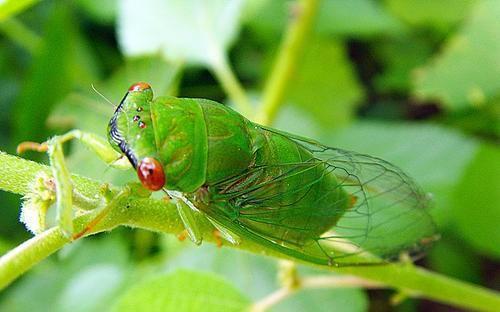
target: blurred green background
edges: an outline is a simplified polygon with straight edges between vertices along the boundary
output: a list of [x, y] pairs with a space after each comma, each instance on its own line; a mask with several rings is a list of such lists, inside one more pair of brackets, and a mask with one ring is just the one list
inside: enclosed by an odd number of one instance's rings
[[[441, 273], [499, 290], [500, 284], [500, 0], [383, 0], [323, 0], [312, 34], [307, 40], [305, 52], [295, 70], [286, 99], [273, 126], [319, 140], [325, 144], [370, 154], [391, 161], [412, 175], [426, 191], [433, 194], [432, 213], [443, 237], [419, 264]], [[220, 61], [226, 57], [254, 103], [258, 104], [284, 32], [295, 8], [293, 1], [276, 0], [164, 1], [24, 0], [0, 2], [0, 149], [12, 154], [20, 141], [42, 141], [54, 134], [77, 128], [103, 135], [114, 108], [93, 90], [92, 85], [114, 104], [118, 103], [130, 84], [137, 81], [149, 81], [157, 95], [164, 94], [211, 99], [231, 105], [226, 92], [217, 78]], [[76, 242], [37, 266], [0, 295], [0, 311], [90, 311], [129, 306], [152, 291], [165, 291], [171, 299], [176, 293], [204, 295], [208, 289], [235, 309], [269, 294], [278, 287], [277, 261], [226, 248], [218, 249], [209, 244], [195, 249], [190, 242], [179, 243], [176, 237], [123, 228]], [[404, 311], [447, 310], [451, 308], [428, 301], [410, 299], [395, 307], [389, 302], [394, 290], [367, 291], [360, 289], [323, 289], [302, 291], [274, 307], [271, 311], [381, 311], [394, 309]], [[20, 197], [2, 192], [0, 196], [0, 252], [5, 252], [31, 236], [19, 221]], [[73, 172], [117, 184], [135, 179], [134, 174], [108, 169], [86, 149], [74, 143], [68, 151], [68, 161]], [[167, 283], [141, 285], [140, 281], [167, 272], [175, 272]], [[25, 156], [46, 163], [46, 156], [33, 154]], [[307, 275], [317, 272], [302, 268]]]

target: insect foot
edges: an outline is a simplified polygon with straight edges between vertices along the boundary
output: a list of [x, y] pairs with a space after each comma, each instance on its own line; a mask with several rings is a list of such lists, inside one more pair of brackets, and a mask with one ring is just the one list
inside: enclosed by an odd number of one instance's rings
[[177, 239], [182, 242], [183, 240], [184, 242], [189, 235], [187, 230], [185, 229], [183, 230], [179, 233], [177, 235]]
[[219, 230], [215, 229], [212, 232], [212, 234], [216, 243], [216, 246], [219, 248], [221, 248], [223, 245], [221, 232]]
[[26, 141], [21, 143], [17, 146], [16, 151], [17, 154], [21, 154], [27, 151], [45, 152], [48, 150], [48, 146], [46, 142], [40, 143], [28, 141]]

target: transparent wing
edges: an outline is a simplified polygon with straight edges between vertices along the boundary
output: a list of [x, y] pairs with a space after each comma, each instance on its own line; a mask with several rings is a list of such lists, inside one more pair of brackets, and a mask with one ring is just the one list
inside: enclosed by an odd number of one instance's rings
[[[230, 203], [235, 210], [231, 218], [234, 228], [243, 230], [261, 242], [266, 242], [293, 256], [314, 262], [341, 265], [371, 264], [397, 260], [403, 252], [414, 258], [423, 252], [437, 236], [435, 225], [427, 212], [428, 200], [411, 178], [395, 166], [379, 158], [325, 146], [313, 141], [274, 130], [263, 128], [276, 134], [286, 136], [309, 152], [312, 157], [302, 162], [255, 166], [243, 174], [217, 184], [219, 198]], [[299, 176], [300, 184], [293, 182]]]

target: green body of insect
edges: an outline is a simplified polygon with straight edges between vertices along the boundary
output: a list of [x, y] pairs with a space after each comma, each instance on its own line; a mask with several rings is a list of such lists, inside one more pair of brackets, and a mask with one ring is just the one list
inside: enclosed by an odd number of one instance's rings
[[136, 170], [143, 185], [152, 190], [164, 189], [182, 195], [183, 199], [192, 208], [200, 211], [222, 230], [254, 241], [293, 257], [321, 264], [379, 263], [397, 256], [400, 251], [420, 251], [434, 232], [434, 226], [424, 209], [425, 199], [409, 177], [388, 163], [376, 158], [327, 147], [313, 141], [254, 124], [224, 105], [208, 100], [161, 97], [154, 99], [150, 86], [142, 82], [132, 86], [120, 104], [109, 124], [109, 141], [117, 150], [126, 155]]

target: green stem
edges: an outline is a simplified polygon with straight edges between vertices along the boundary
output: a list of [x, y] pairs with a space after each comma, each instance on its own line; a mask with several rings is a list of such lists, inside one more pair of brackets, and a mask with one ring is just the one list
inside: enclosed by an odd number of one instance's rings
[[52, 228], [39, 235], [38, 235], [16, 247], [0, 258], [0, 289], [4, 288], [17, 278], [36, 264], [64, 246], [68, 241], [59, 228]]
[[500, 294], [494, 291], [435, 273], [412, 265], [396, 264], [390, 264], [376, 267], [351, 267], [339, 268], [335, 270], [336, 272], [350, 274], [367, 279], [380, 282], [394, 288], [400, 289], [412, 297], [421, 297], [463, 308], [484, 311], [497, 311], [500, 306]]
[[16, 43], [23, 48], [27, 50], [30, 54], [34, 54], [40, 45], [41, 43], [41, 38], [35, 33], [25, 26], [25, 25], [14, 18], [11, 18], [0, 23], [0, 31], [11, 40]]
[[[4, 288], [17, 278], [39, 262], [52, 254], [67, 244], [71, 242], [63, 229], [59, 227], [54, 227], [26, 241], [9, 252], [0, 258], [0, 290]], [[96, 233], [110, 230], [120, 225], [119, 218], [106, 218], [84, 236]], [[79, 232], [84, 230], [87, 224], [93, 220], [101, 211], [97, 210], [79, 217], [74, 220], [75, 229]], [[118, 196], [113, 201], [120, 201], [123, 199]], [[113, 207], [118, 208], [115, 202]]]
[[212, 64], [212, 70], [219, 82], [231, 99], [235, 104], [240, 113], [249, 118], [252, 111], [252, 107], [243, 87], [240, 83], [230, 65], [226, 56], [221, 53]]
[[[500, 305], [500, 294], [482, 287], [470, 284], [419, 268], [409, 264], [389, 264], [377, 266], [358, 266], [338, 268], [334, 267], [316, 266], [325, 270], [354, 275], [398, 289], [412, 296], [426, 298], [453, 305], [458, 307], [486, 311], [496, 311]], [[164, 233], [180, 233], [183, 228], [174, 204], [157, 199], [132, 197], [126, 199], [126, 205], [118, 205], [93, 229], [92, 233], [107, 231], [119, 225], [124, 225], [141, 228]], [[5, 287], [12, 281], [40, 261], [56, 251], [68, 242], [59, 228], [53, 228], [29, 240], [0, 258], [0, 288]], [[0, 189], [24, 195], [28, 190], [28, 184], [40, 170], [51, 172], [48, 167], [0, 152]], [[98, 194], [100, 189], [100, 183], [77, 175], [72, 175], [73, 182], [78, 191], [87, 196]], [[286, 258], [282, 255], [248, 240], [243, 240], [239, 246], [228, 246], [260, 254], [281, 258]], [[92, 219], [97, 212], [92, 212], [75, 220], [75, 229], [80, 229]], [[207, 222], [200, 224], [200, 230], [207, 241], [214, 241], [212, 234], [213, 229]]]
[[306, 40], [310, 33], [316, 17], [318, 9], [318, 0], [300, 0], [296, 15], [287, 30], [276, 59], [274, 67], [264, 89], [263, 101], [257, 115], [256, 122], [266, 125], [272, 124], [280, 107], [284, 100], [287, 87], [295, 71], [299, 59], [304, 51]]

